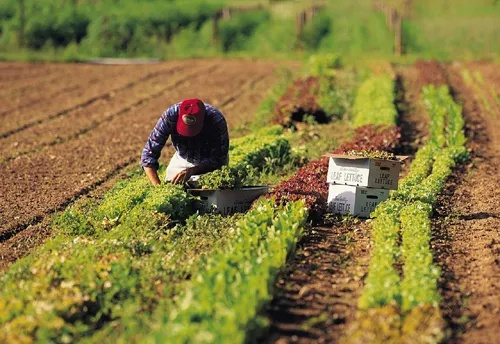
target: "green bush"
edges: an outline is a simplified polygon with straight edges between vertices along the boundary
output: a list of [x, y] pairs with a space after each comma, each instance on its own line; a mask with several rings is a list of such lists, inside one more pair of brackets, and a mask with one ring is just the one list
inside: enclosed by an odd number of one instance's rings
[[42, 48], [48, 43], [55, 47], [64, 47], [73, 42], [79, 43], [87, 35], [87, 28], [91, 20], [86, 13], [67, 6], [63, 10], [59, 10], [57, 13], [51, 12], [43, 12], [27, 22], [25, 34], [25, 42], [28, 48], [37, 50]]
[[259, 25], [269, 20], [270, 14], [266, 11], [260, 11], [244, 12], [236, 14], [229, 20], [224, 20], [220, 21], [219, 34], [223, 51], [225, 52], [243, 49], [245, 45], [245, 41], [250, 37]]
[[13, 2], [1, 2], [0, 5], [0, 20], [2, 23], [14, 17], [16, 13], [16, 9]]
[[301, 42], [304, 44], [304, 48], [311, 50], [316, 50], [320, 46], [322, 39], [328, 35], [330, 31], [331, 25], [331, 19], [329, 15], [325, 12], [321, 12], [313, 18], [314, 19], [309, 22], [304, 26], [303, 31], [300, 37]]

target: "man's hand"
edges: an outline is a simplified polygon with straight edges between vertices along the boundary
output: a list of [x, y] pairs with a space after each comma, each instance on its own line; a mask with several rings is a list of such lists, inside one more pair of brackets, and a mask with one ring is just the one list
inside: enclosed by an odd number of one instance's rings
[[191, 168], [186, 168], [178, 173], [172, 180], [172, 183], [175, 184], [183, 184], [189, 180], [189, 179], [193, 174], [190, 169]]

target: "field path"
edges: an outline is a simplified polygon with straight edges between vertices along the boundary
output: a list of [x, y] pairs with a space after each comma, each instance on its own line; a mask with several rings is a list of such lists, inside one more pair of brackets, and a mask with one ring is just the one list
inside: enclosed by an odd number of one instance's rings
[[[442, 288], [443, 302], [442, 308], [453, 330], [452, 342], [473, 344], [498, 342], [500, 330], [500, 166], [500, 107], [495, 104], [492, 98], [485, 102], [481, 95], [492, 90], [500, 96], [500, 65], [472, 64], [454, 64], [448, 68], [448, 79], [457, 101], [463, 105], [463, 112], [467, 122], [466, 126], [472, 158], [466, 173], [453, 179], [449, 184], [447, 192], [449, 196], [443, 198], [437, 221], [437, 236], [434, 243], [439, 249], [441, 256], [439, 260], [443, 274]], [[484, 92], [478, 92], [479, 89], [464, 82], [462, 75], [464, 69], [480, 73], [486, 82], [480, 87]]]

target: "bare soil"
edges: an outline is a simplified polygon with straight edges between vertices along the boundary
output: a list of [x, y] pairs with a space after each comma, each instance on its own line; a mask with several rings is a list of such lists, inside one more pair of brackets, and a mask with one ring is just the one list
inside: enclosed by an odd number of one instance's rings
[[471, 63], [466, 65], [455, 64], [447, 69], [447, 76], [456, 100], [463, 105], [463, 112], [467, 121], [466, 130], [469, 141], [468, 147], [471, 151], [471, 159], [466, 167], [454, 175], [441, 199], [435, 219], [436, 234], [435, 243], [438, 254], [438, 261], [443, 273], [441, 284], [441, 293], [443, 297], [442, 308], [453, 331], [450, 343], [497, 343], [500, 332], [500, 200], [500, 140], [499, 136], [500, 124], [497, 119], [500, 112], [488, 112], [476, 93], [462, 81], [461, 71], [464, 67], [479, 72], [487, 81], [486, 85], [491, 86], [500, 94], [500, 66]]

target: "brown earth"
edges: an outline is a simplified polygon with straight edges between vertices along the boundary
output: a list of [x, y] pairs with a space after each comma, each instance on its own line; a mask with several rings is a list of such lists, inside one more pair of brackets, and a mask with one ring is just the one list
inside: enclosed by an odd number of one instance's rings
[[[500, 181], [498, 176], [500, 151], [498, 144], [499, 123], [495, 119], [500, 113], [485, 113], [484, 109], [479, 108], [473, 92], [465, 86], [460, 76], [461, 65], [446, 65], [431, 61], [420, 61], [412, 66], [395, 66], [398, 87], [397, 98], [402, 134], [400, 154], [413, 156], [427, 134], [428, 115], [420, 98], [420, 90], [425, 84], [449, 85], [457, 102], [464, 105], [463, 113], [466, 119], [466, 129], [471, 158], [467, 166], [460, 166], [451, 178], [439, 200], [433, 222], [432, 246], [435, 253], [435, 263], [443, 270], [439, 286], [442, 297], [441, 309], [448, 324], [446, 343], [495, 343], [494, 335], [500, 333], [499, 255], [500, 251], [499, 228]], [[332, 343], [345, 341], [346, 331], [355, 319], [358, 300], [368, 268], [370, 248], [369, 220], [351, 221], [344, 223], [336, 221], [332, 225], [312, 228], [300, 243], [296, 255], [289, 263], [282, 277], [276, 283], [277, 294], [266, 312], [271, 318], [271, 329], [260, 341], [266, 343]], [[500, 92], [500, 66], [488, 64], [472, 64], [467, 67], [481, 72], [489, 86]], [[407, 163], [403, 170], [403, 176], [409, 168]]]
[[[109, 181], [138, 164], [142, 148], [150, 132], [163, 111], [170, 105], [185, 98], [197, 97], [222, 109], [231, 130], [248, 123], [272, 86], [278, 81], [280, 68], [297, 69], [298, 63], [257, 61], [240, 59], [176, 61], [146, 65], [40, 64], [0, 63], [0, 82], [10, 86], [0, 90], [1, 107], [0, 112], [0, 268], [4, 268], [28, 251], [50, 233], [46, 225], [51, 214], [99, 187], [108, 187]], [[167, 162], [173, 151], [167, 147], [160, 162]]]
[[441, 284], [443, 299], [442, 308], [453, 331], [450, 343], [495, 343], [500, 332], [500, 190], [500, 137], [499, 108], [494, 112], [487, 112], [482, 101], [474, 91], [463, 82], [461, 71], [464, 67], [481, 73], [487, 82], [486, 87], [494, 87], [496, 94], [500, 94], [500, 66], [485, 64], [455, 64], [447, 69], [448, 79], [457, 101], [463, 105], [463, 112], [467, 121], [466, 130], [472, 157], [465, 172], [455, 174], [449, 184], [440, 202], [435, 220], [436, 234], [435, 244], [438, 252], [438, 261], [443, 273]]
[[[206, 60], [176, 61], [149, 65], [114, 66], [55, 64], [0, 63], [0, 271], [50, 236], [49, 216], [82, 196], [99, 194], [138, 163], [141, 149], [153, 125], [167, 106], [183, 98], [197, 96], [223, 109], [232, 130], [251, 120], [257, 107], [279, 76], [274, 71], [283, 63], [249, 60]], [[455, 97], [463, 106], [472, 159], [454, 173], [440, 198], [433, 221], [435, 263], [443, 270], [440, 285], [442, 300], [441, 308], [450, 328], [448, 343], [493, 343], [495, 334], [500, 333], [498, 284], [499, 278], [499, 158], [498, 118], [500, 107], [496, 102], [500, 91], [500, 66], [480, 63], [446, 65], [423, 61], [411, 66], [395, 66], [398, 84], [398, 104], [403, 135], [401, 154], [413, 155], [426, 136], [428, 117], [420, 100], [420, 89], [425, 83], [449, 84]], [[349, 220], [311, 228], [299, 246], [297, 253], [276, 285], [277, 295], [268, 310], [272, 322], [270, 332], [260, 341], [278, 343], [338, 343], [355, 317], [357, 299], [361, 292], [369, 261], [370, 247], [369, 220]], [[478, 98], [477, 91], [463, 82], [460, 71], [465, 68], [482, 73], [486, 97]], [[161, 159], [164, 164], [172, 151], [168, 148]], [[285, 63], [291, 69], [299, 66], [294, 63]]]

